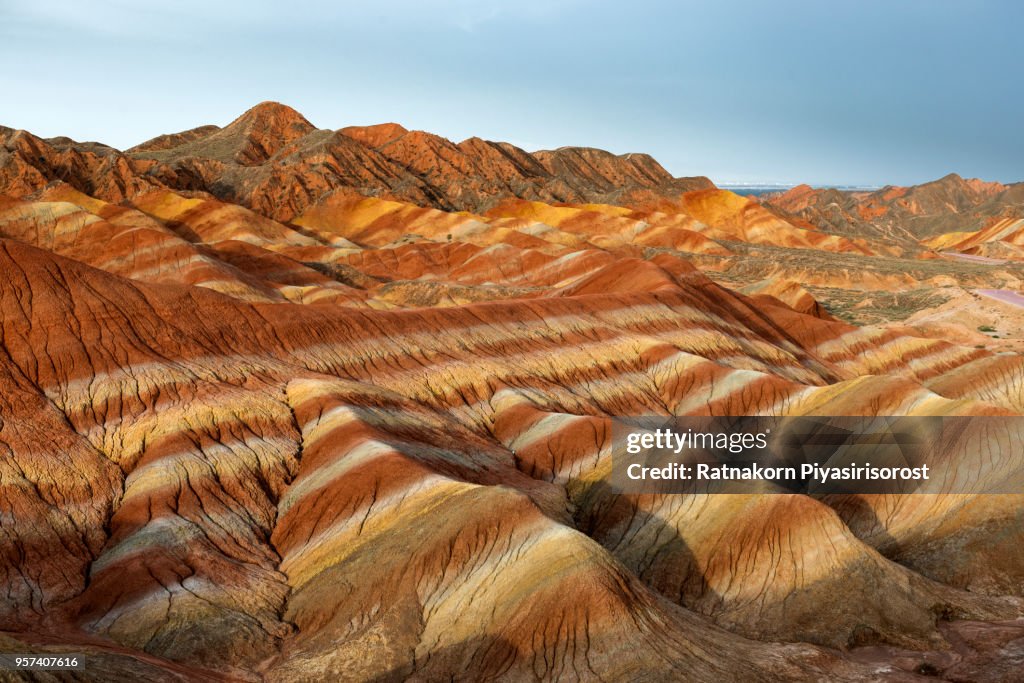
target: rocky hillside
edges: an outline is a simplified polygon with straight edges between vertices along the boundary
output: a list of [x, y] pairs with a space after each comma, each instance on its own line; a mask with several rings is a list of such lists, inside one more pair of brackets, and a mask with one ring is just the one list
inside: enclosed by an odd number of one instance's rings
[[[80, 652], [89, 658], [83, 681], [521, 680], [856, 681], [1011, 681], [1019, 673], [1024, 611], [1024, 496], [625, 495], [611, 485], [610, 424], [615, 415], [1018, 415], [1024, 412], [1021, 305], [1001, 293], [1020, 288], [1024, 272], [1011, 257], [997, 263], [944, 254], [957, 245], [890, 240], [883, 229], [858, 233], [800, 218], [799, 192], [761, 204], [692, 179], [673, 178], [650, 157], [572, 148], [534, 153], [474, 138], [457, 144], [392, 124], [325, 132], [286, 107], [264, 103], [223, 128], [208, 126], [156, 138], [126, 152], [4, 129], [0, 166], [0, 590], [0, 651]], [[972, 196], [982, 205], [1015, 189], [979, 187]]]
[[121, 201], [153, 188], [202, 193], [249, 208], [279, 220], [289, 220], [335, 194], [358, 194], [407, 201], [446, 210], [483, 211], [501, 199], [514, 198], [554, 202], [612, 202], [675, 196], [684, 191], [712, 186], [706, 178], [674, 178], [649, 156], [640, 154], [616, 155], [596, 149], [567, 148], [530, 154], [510, 144], [472, 138], [457, 144], [433, 134], [407, 130], [395, 124], [338, 130], [319, 130], [292, 108], [267, 101], [253, 108], [223, 128], [209, 125], [159, 137], [123, 152], [95, 143], [77, 143], [66, 138], [43, 140], [28, 133], [0, 127], [0, 192], [17, 195], [41, 189], [53, 181], [62, 181], [80, 191], [108, 201]]
[[851, 192], [832, 189], [813, 189], [804, 184], [768, 200], [767, 205], [806, 220], [824, 230], [846, 234], [858, 234], [866, 237], [881, 233], [892, 239], [906, 243], [913, 240], [931, 238], [942, 233], [979, 230], [1002, 218], [1011, 217], [1024, 218], [1024, 183], [1009, 185], [972, 179], [966, 180], [956, 174], [950, 174], [938, 180], [911, 187], [888, 186], [874, 192]]

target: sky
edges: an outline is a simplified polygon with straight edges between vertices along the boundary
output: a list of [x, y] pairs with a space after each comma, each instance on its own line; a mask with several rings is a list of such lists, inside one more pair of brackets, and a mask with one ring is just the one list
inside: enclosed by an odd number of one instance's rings
[[224, 125], [259, 101], [276, 100], [294, 107], [321, 128], [393, 121], [458, 141], [473, 136], [512, 142], [531, 151], [573, 145], [650, 153], [675, 175], [707, 175], [720, 184], [747, 183], [876, 185], [920, 183], [951, 173], [1005, 182], [1024, 181], [1024, 55], [1019, 42], [1024, 6], [1019, 0], [689, 1], [480, 0], [264, 1], [0, 0], [0, 124], [47, 136], [65, 135], [125, 148], [155, 136], [210, 123]]

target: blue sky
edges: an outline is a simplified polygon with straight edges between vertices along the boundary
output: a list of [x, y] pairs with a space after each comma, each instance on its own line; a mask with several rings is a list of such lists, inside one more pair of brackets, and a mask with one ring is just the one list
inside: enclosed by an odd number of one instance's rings
[[618, 152], [649, 151], [676, 175], [706, 174], [716, 181], [839, 184], [918, 183], [950, 173], [1006, 182], [1024, 180], [1024, 55], [1019, 40], [1024, 4], [1015, 0], [946, 0], [718, 2], [585, 2], [581, 0], [416, 0], [361, 2], [182, 0], [144, 3], [119, 0], [0, 0], [0, 124], [126, 147], [156, 135], [208, 123], [224, 124], [260, 100], [278, 100], [294, 106], [320, 128], [393, 121], [460, 140], [473, 135], [512, 142], [530, 150], [584, 144]]

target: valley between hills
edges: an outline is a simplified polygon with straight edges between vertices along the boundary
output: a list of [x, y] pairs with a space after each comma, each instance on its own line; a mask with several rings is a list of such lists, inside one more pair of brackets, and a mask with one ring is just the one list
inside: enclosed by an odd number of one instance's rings
[[321, 130], [286, 105], [266, 101], [227, 124], [164, 135], [126, 150], [0, 128], [0, 652], [83, 653], [88, 668], [67, 675], [0, 672], [0, 680], [225, 681], [579, 680], [584, 681], [1019, 681], [1024, 667], [1024, 495], [631, 495], [610, 485], [610, 418], [637, 415], [881, 415], [995, 416], [1024, 414], [1024, 183], [1006, 185], [950, 175], [923, 185], [854, 192], [801, 186], [775, 195], [742, 198], [702, 177], [674, 177], [650, 156], [571, 147], [535, 152], [476, 138], [457, 142], [395, 124]]

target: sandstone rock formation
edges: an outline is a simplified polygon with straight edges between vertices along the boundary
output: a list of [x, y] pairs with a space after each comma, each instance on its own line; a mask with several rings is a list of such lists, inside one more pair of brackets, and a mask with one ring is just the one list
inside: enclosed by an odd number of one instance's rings
[[[1024, 496], [624, 495], [610, 485], [609, 418], [624, 415], [1019, 415], [1024, 409], [1024, 362], [1007, 340], [950, 325], [975, 288], [1008, 289], [1024, 277], [1015, 261], [983, 262], [939, 254], [1010, 239], [1004, 228], [934, 243], [936, 232], [904, 216], [938, 216], [947, 198], [961, 212], [1014, 211], [1015, 188], [973, 183], [929, 203], [935, 188], [841, 196], [845, 211], [872, 230], [822, 220], [817, 191], [800, 189], [766, 202], [738, 197], [703, 180], [673, 178], [650, 157], [572, 148], [533, 153], [473, 138], [458, 144], [396, 125], [320, 130], [287, 106], [263, 103], [228, 125], [162, 136], [126, 151], [4, 129], [0, 160], [0, 544], [0, 651], [81, 652], [90, 658], [85, 680], [582, 680], [803, 681], [916, 680], [923, 670], [955, 680], [1013, 680], [1024, 595]], [[875, 221], [870, 208], [897, 194], [909, 203]], [[975, 314], [1019, 316], [1010, 302]]]
[[826, 230], [843, 234], [883, 234], [906, 245], [915, 239], [933, 237], [941, 233], [982, 228], [994, 218], [1010, 215], [1024, 216], [1024, 182], [1010, 185], [963, 178], [953, 173], [938, 180], [913, 187], [888, 186], [872, 192], [845, 192], [833, 189], [815, 190], [803, 184], [767, 201], [769, 205], [803, 218]]

